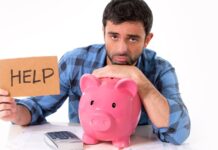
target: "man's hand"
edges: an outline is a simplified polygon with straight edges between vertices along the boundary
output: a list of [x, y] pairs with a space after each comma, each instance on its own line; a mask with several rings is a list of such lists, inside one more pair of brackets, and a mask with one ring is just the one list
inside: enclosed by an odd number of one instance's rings
[[92, 74], [96, 76], [97, 77], [107, 77], [124, 78], [129, 78], [133, 80], [137, 85], [138, 89], [138, 93], [142, 100], [143, 99], [144, 99], [146, 91], [149, 92], [147, 91], [153, 90], [153, 86], [152, 84], [142, 72], [138, 68], [134, 66], [124, 65], [108, 65], [104, 67], [99, 69], [94, 70]]
[[2, 89], [0, 89], [0, 119], [4, 120], [5, 121], [14, 121], [16, 117], [15, 118], [16, 114], [17, 108], [16, 106], [16, 103], [14, 99], [15, 98], [8, 97], [9, 93], [6, 91]]
[[142, 82], [145, 87], [146, 82], [148, 84], [150, 84], [150, 83], [146, 77], [138, 68], [134, 66], [122, 65], [108, 65], [104, 67], [99, 69], [94, 70], [92, 74], [96, 76], [97, 77], [107, 77], [124, 78], [129, 78], [135, 81], [135, 82], [138, 86], [139, 89]]
[[2, 89], [0, 89], [0, 119], [6, 121], [10, 121], [16, 124], [21, 125], [26, 125], [30, 123], [31, 119], [31, 115], [28, 109], [25, 107], [21, 105], [17, 105], [14, 98], [8, 96], [9, 94], [9, 92]]

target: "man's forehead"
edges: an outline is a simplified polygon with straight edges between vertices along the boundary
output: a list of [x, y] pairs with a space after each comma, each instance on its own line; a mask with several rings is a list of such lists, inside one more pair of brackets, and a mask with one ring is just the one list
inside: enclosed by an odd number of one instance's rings
[[131, 22], [125, 22], [118, 24], [114, 24], [113, 22], [109, 21], [108, 21], [105, 28], [106, 33], [113, 34], [125, 34], [129, 36], [141, 36], [145, 34], [144, 27], [142, 23], [140, 22], [135, 22], [129, 21]]

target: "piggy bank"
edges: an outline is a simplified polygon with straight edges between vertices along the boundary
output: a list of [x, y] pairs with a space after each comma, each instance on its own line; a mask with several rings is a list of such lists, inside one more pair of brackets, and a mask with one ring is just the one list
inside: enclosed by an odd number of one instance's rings
[[133, 80], [129, 79], [107, 78], [98, 78], [90, 74], [86, 74], [81, 77], [80, 86], [82, 93], [80, 100], [79, 107], [79, 114], [80, 122], [84, 132], [82, 139], [85, 144], [96, 144], [102, 141], [111, 141], [114, 146], [121, 148], [129, 146], [130, 142], [130, 135], [134, 132], [139, 120], [141, 112], [141, 105], [139, 97], [137, 93], [137, 88], [136, 84]]

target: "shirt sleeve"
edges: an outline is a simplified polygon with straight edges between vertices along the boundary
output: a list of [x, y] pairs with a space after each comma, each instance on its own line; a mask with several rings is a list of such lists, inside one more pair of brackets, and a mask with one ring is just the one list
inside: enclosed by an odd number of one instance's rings
[[[157, 79], [156, 85], [155, 85], [160, 92], [164, 95], [167, 100], [170, 107], [170, 116], [169, 127], [167, 128], [158, 128], [153, 125], [154, 132], [158, 137], [161, 141], [169, 143], [178, 144], [176, 145], [181, 144], [186, 140], [190, 133], [190, 120], [187, 108], [186, 107], [181, 98], [179, 90], [177, 77], [175, 71], [175, 70], [171, 65], [167, 63], [162, 66], [162, 70], [159, 75]], [[159, 68], [161, 67], [156, 67]]]
[[67, 60], [66, 56], [65, 56], [62, 57], [59, 63], [59, 67], [60, 85], [60, 94], [58, 95], [41, 96], [31, 97], [24, 99], [16, 99], [16, 103], [19, 105], [23, 105], [24, 106], [30, 111], [31, 115], [31, 121], [29, 125], [40, 124], [46, 122], [46, 116], [47, 116], [57, 111], [57, 110], [64, 102], [68, 96], [68, 92], [70, 87], [69, 77], [69, 73], [72, 71], [68, 68], [72, 68], [72, 64], [71, 66], [67, 65], [70, 63]]

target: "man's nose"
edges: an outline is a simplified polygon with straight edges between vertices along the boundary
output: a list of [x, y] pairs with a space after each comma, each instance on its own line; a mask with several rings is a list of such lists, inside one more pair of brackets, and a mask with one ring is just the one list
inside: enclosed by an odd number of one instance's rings
[[126, 42], [122, 40], [119, 42], [118, 48], [118, 52], [121, 54], [126, 54], [127, 50], [128, 50], [128, 46]]

